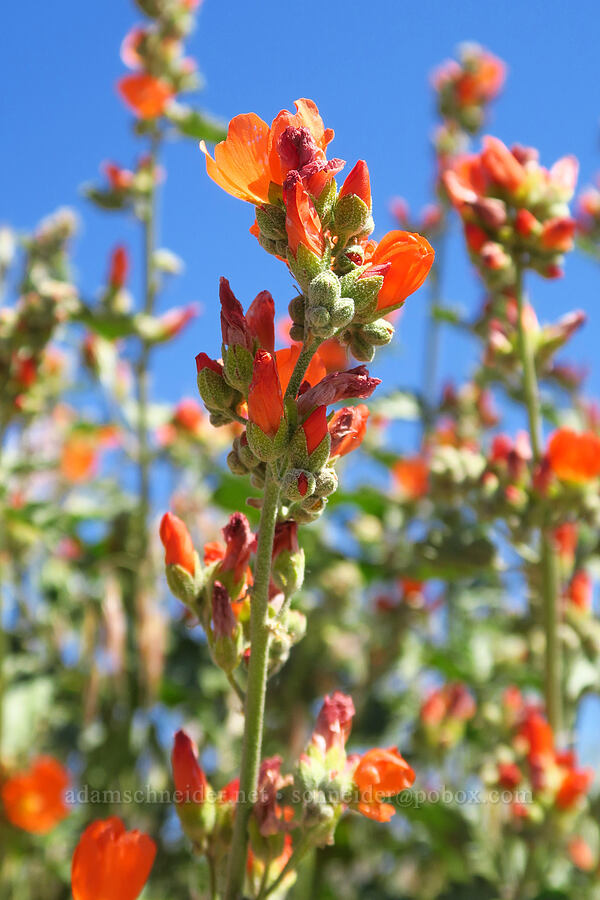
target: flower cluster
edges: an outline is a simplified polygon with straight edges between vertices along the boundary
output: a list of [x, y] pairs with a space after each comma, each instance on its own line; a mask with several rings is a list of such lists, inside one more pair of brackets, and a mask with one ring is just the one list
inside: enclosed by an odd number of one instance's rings
[[443, 182], [451, 202], [460, 214], [470, 255], [485, 283], [491, 290], [512, 289], [515, 284], [517, 266], [533, 269], [548, 279], [562, 275], [561, 265], [563, 254], [572, 248], [576, 223], [570, 214], [568, 204], [574, 193], [578, 169], [577, 161], [572, 155], [560, 159], [548, 171], [539, 164], [537, 151], [531, 148], [516, 146], [509, 150], [498, 138], [486, 136], [480, 153], [456, 157], [443, 175]]
[[189, 0], [146, 0], [139, 4], [150, 20], [150, 24], [137, 25], [128, 33], [122, 44], [121, 55], [124, 64], [133, 71], [119, 80], [118, 89], [123, 100], [140, 120], [151, 120], [161, 116], [166, 112], [177, 94], [198, 87], [194, 60], [184, 57], [182, 41], [193, 28], [193, 11], [198, 4]]
[[449, 60], [445, 62], [434, 71], [432, 81], [437, 94], [438, 108], [440, 115], [446, 122], [447, 133], [457, 128], [471, 134], [480, 130], [484, 120], [488, 104], [495, 99], [502, 89], [506, 75], [506, 67], [502, 60], [477, 44], [469, 43], [459, 47], [459, 61]]
[[[514, 798], [510, 806], [512, 815], [518, 819], [543, 821], [545, 809], [552, 808], [561, 813], [567, 812], [580, 805], [591, 785], [593, 778], [593, 770], [580, 768], [574, 751], [561, 751], [556, 748], [553, 732], [544, 715], [536, 707], [526, 704], [521, 698], [516, 716], [516, 721], [510, 746], [503, 746], [498, 749], [494, 762], [485, 769], [485, 778], [488, 783], [494, 783], [507, 790], [514, 792]], [[529, 802], [522, 802], [524, 797], [530, 797]]]
[[50, 342], [58, 326], [76, 316], [79, 306], [77, 292], [69, 280], [67, 260], [68, 245], [76, 231], [76, 220], [71, 210], [61, 209], [40, 223], [36, 231], [26, 238], [23, 276], [19, 285], [20, 295], [16, 305], [5, 309], [0, 317], [0, 379], [4, 385], [0, 403], [0, 424], [5, 425], [18, 414], [32, 414], [45, 409], [47, 397], [62, 366], [61, 352]]
[[[247, 881], [255, 889], [265, 875], [265, 865], [273, 888], [285, 879], [288, 890], [296, 875], [287, 865], [293, 852], [297, 860], [311, 848], [332, 843], [335, 830], [344, 810], [351, 809], [379, 822], [388, 822], [396, 810], [389, 801], [413, 784], [414, 772], [396, 748], [374, 748], [360, 756], [346, 753], [345, 745], [350, 735], [354, 710], [352, 699], [338, 691], [324, 699], [312, 736], [293, 773], [289, 775], [282, 774], [282, 758], [277, 756], [262, 760], [249, 828], [250, 840], [247, 858]], [[181, 729], [175, 736], [172, 755], [176, 807], [183, 829], [195, 846], [212, 859], [220, 881], [230, 840], [240, 782], [236, 778], [217, 790], [213, 789], [198, 761], [197, 749], [187, 733]]]
[[375, 347], [390, 342], [394, 330], [381, 318], [396, 309], [424, 282], [433, 260], [433, 252], [427, 241], [418, 235], [400, 231], [389, 232], [378, 244], [369, 238], [373, 228], [369, 173], [365, 161], [358, 161], [338, 191], [335, 178], [346, 164], [338, 158], [327, 160], [326, 151], [334, 133], [325, 128], [314, 102], [303, 99], [296, 101], [296, 114], [281, 110], [270, 126], [254, 114], [236, 116], [230, 123], [226, 140], [216, 146], [214, 160], [205, 150], [208, 175], [228, 193], [255, 206], [256, 220], [251, 230], [266, 250], [285, 260], [303, 292], [291, 301], [292, 339], [323, 339], [335, 335], [350, 347], [356, 359], [367, 362], [373, 358]]
[[368, 238], [373, 228], [369, 175], [365, 162], [357, 163], [338, 192], [335, 177], [345, 165], [341, 159], [327, 160], [325, 151], [334, 134], [325, 129], [313, 101], [298, 100], [295, 114], [282, 110], [269, 127], [254, 114], [236, 116], [230, 123], [226, 142], [216, 145], [214, 161], [205, 149], [208, 174], [229, 193], [254, 205], [257, 219], [252, 229], [265, 249], [285, 259], [302, 292], [288, 305], [292, 323], [290, 337], [303, 345], [274, 351], [274, 303], [270, 294], [263, 290], [245, 312], [225, 279], [221, 279], [222, 362], [201, 353], [196, 358], [200, 393], [216, 426], [234, 420], [245, 424], [245, 430], [236, 440], [228, 464], [238, 474], [250, 472], [254, 486], [262, 487], [267, 466], [274, 469], [287, 505], [284, 516], [308, 522], [319, 515], [337, 484], [334, 461], [358, 445], [365, 431], [366, 407], [349, 407], [328, 418], [328, 407], [341, 400], [368, 398], [378, 383], [363, 366], [327, 375], [319, 357], [319, 346], [331, 337], [348, 346], [357, 360], [370, 361], [377, 346], [390, 342], [394, 328], [382, 317], [397, 308], [424, 282], [433, 260], [433, 250], [421, 236], [400, 231], [389, 232], [378, 244]]

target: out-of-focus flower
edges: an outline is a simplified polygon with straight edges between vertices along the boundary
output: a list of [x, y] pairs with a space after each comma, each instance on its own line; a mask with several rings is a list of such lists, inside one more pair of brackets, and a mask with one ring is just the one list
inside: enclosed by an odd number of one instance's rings
[[416, 500], [426, 495], [428, 491], [429, 479], [429, 468], [424, 458], [419, 456], [399, 460], [392, 466], [392, 473], [395, 483], [406, 498], [410, 500]]
[[569, 602], [582, 611], [590, 611], [592, 607], [593, 591], [593, 584], [590, 575], [584, 570], [579, 570], [573, 574], [572, 578], [567, 588], [566, 595]]
[[2, 785], [1, 794], [4, 813], [9, 822], [17, 827], [34, 834], [46, 834], [70, 813], [65, 800], [65, 793], [69, 783], [69, 775], [66, 769], [52, 757], [43, 756], [36, 759], [28, 770], [16, 773], [8, 778]]
[[600, 437], [592, 432], [578, 433], [568, 428], [561, 428], [553, 433], [548, 444], [547, 455], [551, 469], [559, 479], [583, 484], [600, 476]]
[[119, 93], [124, 101], [137, 116], [142, 119], [151, 119], [161, 116], [175, 94], [170, 84], [145, 72], [141, 72], [125, 76], [119, 80], [118, 85]]
[[353, 775], [353, 780], [359, 792], [358, 810], [367, 817], [380, 822], [388, 822], [395, 813], [395, 807], [384, 801], [395, 796], [412, 785], [415, 778], [415, 773], [396, 748], [385, 749], [377, 748], [368, 751], [361, 757]]

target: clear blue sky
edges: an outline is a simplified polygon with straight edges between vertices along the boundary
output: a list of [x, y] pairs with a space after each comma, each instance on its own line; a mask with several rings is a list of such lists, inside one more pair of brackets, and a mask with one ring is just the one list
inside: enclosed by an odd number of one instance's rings
[[[332, 151], [352, 164], [359, 156], [367, 160], [371, 171], [378, 236], [393, 225], [388, 212], [389, 196], [403, 193], [415, 207], [427, 200], [431, 176], [428, 136], [432, 127], [432, 104], [428, 73], [463, 40], [478, 40], [508, 62], [509, 76], [504, 94], [495, 105], [489, 129], [507, 141], [537, 145], [548, 164], [563, 153], [574, 152], [581, 161], [583, 183], [600, 167], [598, 131], [600, 64], [600, 18], [594, 0], [582, 0], [571, 7], [560, 0], [509, 2], [423, 0], [419, 3], [351, 0], [330, 10], [314, 0], [297, 7], [276, 1], [205, 0], [190, 47], [208, 82], [199, 102], [225, 119], [252, 109], [268, 120], [300, 95], [316, 99], [326, 123], [337, 131]], [[124, 32], [140, 17], [130, 0], [94, 2], [22, 0], [7, 5], [3, 13], [1, 119], [4, 139], [0, 151], [0, 218], [25, 229], [58, 205], [71, 204], [81, 213], [84, 224], [76, 245], [77, 280], [88, 295], [102, 282], [109, 246], [123, 239], [136, 251], [140, 240], [132, 222], [92, 210], [77, 192], [80, 184], [96, 177], [101, 160], [112, 159], [129, 165], [137, 152], [128, 117], [113, 88], [123, 70], [118, 50]], [[285, 267], [262, 252], [247, 230], [252, 220], [252, 209], [221, 192], [206, 176], [200, 152], [192, 140], [168, 146], [161, 242], [183, 257], [187, 269], [161, 300], [163, 307], [198, 299], [206, 310], [204, 320], [159, 354], [160, 378], [156, 393], [167, 399], [194, 392], [193, 356], [201, 349], [218, 352], [216, 289], [219, 275], [227, 274], [244, 303], [268, 286], [283, 312], [292, 293]], [[535, 283], [535, 298], [540, 317], [552, 317], [578, 305], [588, 309], [587, 332], [571, 346], [579, 362], [595, 363], [600, 270], [585, 260], [571, 258], [563, 282]], [[425, 292], [409, 299], [395, 348], [376, 363], [377, 374], [393, 372], [394, 382], [414, 383], [420, 373]], [[451, 255], [447, 281], [447, 298], [473, 309], [480, 295], [457, 239]], [[450, 334], [442, 360], [445, 372], [465, 373], [465, 344]], [[600, 386], [599, 366], [589, 386]]]
[[[433, 125], [429, 72], [463, 40], [477, 40], [507, 61], [510, 75], [503, 95], [495, 105], [489, 130], [506, 141], [536, 145], [548, 165], [564, 153], [575, 153], [581, 161], [581, 183], [586, 183], [600, 167], [598, 116], [600, 112], [600, 18], [595, 0], [529, 0], [525, 2], [422, 0], [417, 3], [377, 0], [328, 5], [316, 0], [297, 5], [273, 0], [206, 0], [189, 48], [207, 78], [207, 89], [198, 102], [225, 118], [253, 109], [268, 121], [297, 97], [313, 97], [336, 136], [332, 151], [352, 165], [357, 158], [367, 159], [371, 173], [378, 236], [393, 225], [387, 210], [389, 196], [401, 194], [417, 207], [427, 200], [431, 177], [428, 137]], [[59, 205], [71, 205], [82, 215], [83, 227], [76, 245], [77, 281], [90, 297], [104, 278], [108, 250], [117, 240], [130, 243], [137, 257], [139, 238], [133, 222], [92, 210], [77, 192], [81, 183], [96, 178], [101, 161], [109, 158], [129, 166], [137, 152], [128, 115], [116, 95], [114, 85], [124, 70], [119, 58], [120, 39], [139, 16], [130, 0], [23, 0], [5, 5], [2, 16], [0, 117], [3, 138], [0, 150], [0, 219], [26, 229]], [[162, 206], [162, 243], [184, 258], [187, 270], [161, 299], [162, 308], [198, 299], [205, 307], [205, 317], [168, 348], [158, 352], [155, 394], [173, 400], [195, 392], [194, 356], [200, 349], [218, 355], [217, 282], [226, 273], [244, 304], [263, 288], [272, 290], [282, 315], [293, 290], [284, 266], [262, 252], [248, 232], [252, 219], [252, 208], [227, 196], [207, 178], [201, 155], [193, 140], [170, 145], [165, 158], [168, 174]], [[571, 345], [571, 356], [595, 367], [588, 386], [599, 392], [598, 347], [600, 268], [572, 255], [563, 282], [533, 282], [535, 304], [542, 320], [581, 306], [589, 312], [588, 326]], [[373, 370], [390, 386], [416, 383], [421, 373], [424, 291], [408, 300], [395, 348], [380, 356]], [[447, 298], [474, 310], [480, 295], [458, 239], [453, 242], [447, 281]], [[473, 353], [452, 333], [448, 333], [443, 358], [444, 372], [465, 376]], [[138, 263], [132, 287], [140, 285]]]

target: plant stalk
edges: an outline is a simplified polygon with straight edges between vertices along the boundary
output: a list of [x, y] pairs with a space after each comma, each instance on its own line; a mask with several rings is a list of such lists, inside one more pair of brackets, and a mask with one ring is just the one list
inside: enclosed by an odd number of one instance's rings
[[238, 900], [242, 896], [247, 854], [247, 832], [248, 820], [255, 800], [261, 756], [270, 638], [268, 618], [269, 589], [274, 535], [279, 505], [279, 485], [269, 470], [265, 482], [264, 495], [260, 521], [254, 580], [251, 603], [250, 635], [251, 643], [245, 706], [245, 724], [240, 773], [240, 792], [236, 808], [234, 828], [229, 860], [229, 871], [225, 900]]
[[[148, 544], [148, 519], [151, 505], [150, 488], [150, 455], [148, 437], [149, 377], [151, 346], [148, 341], [142, 340], [141, 350], [136, 367], [136, 372], [138, 407], [138, 418], [137, 425], [139, 488], [138, 522], [138, 555], [141, 562], [146, 556]], [[156, 187], [153, 181], [143, 219], [144, 265], [144, 305], [143, 310], [146, 315], [153, 315], [157, 293], [157, 284], [154, 258], [156, 246]], [[156, 167], [161, 137], [158, 133], [153, 136], [150, 152], [152, 173]]]
[[[549, 722], [555, 735], [559, 735], [562, 728], [562, 672], [561, 649], [558, 630], [560, 617], [557, 563], [551, 532], [543, 526], [540, 531], [540, 561], [542, 580], [543, 617], [545, 636], [545, 667], [544, 678], [546, 710]], [[519, 352], [523, 369], [523, 384], [528, 417], [530, 438], [535, 462], [539, 463], [542, 457], [542, 418], [538, 383], [533, 349], [523, 319], [525, 305], [522, 266], [517, 263], [516, 291], [518, 323], [518, 338]]]

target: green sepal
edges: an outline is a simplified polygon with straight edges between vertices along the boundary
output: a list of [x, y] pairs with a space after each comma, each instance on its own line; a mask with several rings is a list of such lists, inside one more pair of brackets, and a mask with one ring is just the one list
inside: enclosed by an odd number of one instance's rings
[[341, 288], [339, 279], [332, 271], [324, 271], [315, 276], [311, 281], [308, 287], [307, 298], [307, 308], [322, 307], [331, 312], [341, 296]]
[[225, 378], [229, 385], [238, 390], [245, 396], [252, 379], [253, 369], [253, 355], [249, 350], [240, 345], [235, 345], [225, 349], [223, 347], [224, 372]]
[[333, 208], [337, 194], [337, 185], [335, 179], [331, 178], [326, 184], [318, 198], [313, 198], [314, 205], [322, 225], [324, 228], [328, 225], [331, 218]]
[[207, 798], [201, 803], [188, 802], [175, 804], [177, 813], [180, 820], [183, 831], [193, 844], [202, 848], [206, 845], [207, 838], [213, 830], [216, 818], [215, 802]]
[[390, 343], [394, 334], [394, 326], [385, 319], [378, 319], [370, 323], [361, 325], [357, 328], [357, 332], [369, 343], [374, 346], [384, 346]]
[[281, 420], [278, 431], [274, 437], [272, 438], [267, 435], [254, 423], [248, 422], [246, 431], [249, 445], [253, 453], [261, 460], [265, 462], [270, 462], [280, 457], [286, 448], [288, 433], [288, 426], [284, 415]]
[[337, 474], [334, 469], [326, 465], [317, 475], [315, 485], [314, 492], [318, 497], [329, 496], [337, 490], [338, 484], [338, 479]]
[[355, 305], [353, 300], [349, 298], [341, 298], [336, 303], [330, 314], [330, 319], [333, 326], [337, 329], [344, 328], [353, 320], [355, 313]]
[[278, 554], [273, 563], [272, 572], [272, 578], [275, 584], [284, 594], [286, 598], [290, 597], [302, 587], [304, 581], [305, 565], [305, 558], [304, 551], [301, 549], [295, 552], [285, 550]]
[[361, 198], [354, 194], [348, 194], [339, 198], [335, 206], [333, 216], [333, 231], [346, 239], [365, 231], [371, 220], [370, 210]]
[[241, 661], [244, 649], [243, 634], [242, 630], [238, 624], [232, 636], [223, 636], [214, 638], [212, 645], [212, 653], [214, 661], [218, 667], [222, 669], [225, 673], [230, 674], [238, 667]]
[[287, 240], [287, 235], [285, 226], [286, 216], [285, 212], [281, 207], [269, 204], [262, 207], [256, 206], [256, 217], [258, 226], [261, 234], [266, 238], [274, 241]]
[[219, 374], [208, 367], [204, 367], [197, 375], [197, 383], [199, 392], [202, 399], [207, 408], [211, 410], [223, 410], [231, 408], [236, 398], [236, 392], [234, 388], [225, 381], [224, 377]]
[[329, 458], [331, 443], [331, 438], [328, 432], [309, 457], [309, 464], [308, 468], [313, 472], [317, 472], [323, 468]]

